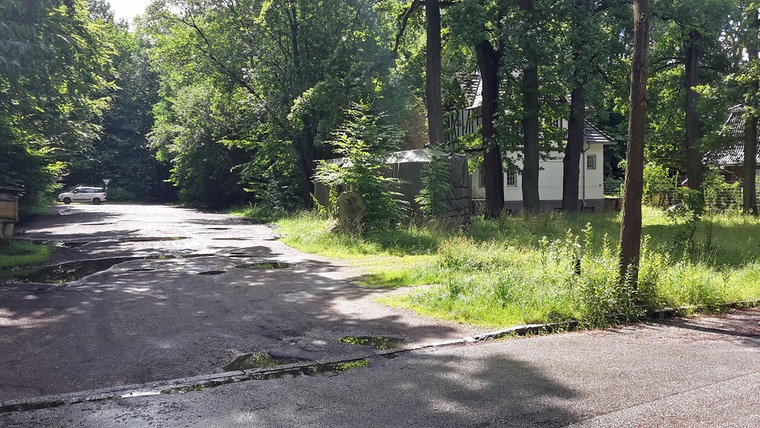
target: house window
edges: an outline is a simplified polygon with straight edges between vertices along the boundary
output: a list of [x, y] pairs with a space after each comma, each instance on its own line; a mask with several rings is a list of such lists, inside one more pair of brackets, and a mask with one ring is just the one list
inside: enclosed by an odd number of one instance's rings
[[509, 172], [507, 173], [506, 174], [505, 181], [506, 187], [517, 187], [517, 174], [513, 172]]
[[596, 170], [597, 168], [597, 158], [596, 154], [588, 154], [586, 158], [586, 169], [589, 170]]

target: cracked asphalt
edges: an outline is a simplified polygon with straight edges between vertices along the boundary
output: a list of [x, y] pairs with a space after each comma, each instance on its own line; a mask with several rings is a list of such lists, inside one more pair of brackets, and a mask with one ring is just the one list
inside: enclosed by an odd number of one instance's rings
[[[19, 238], [65, 243], [52, 262], [137, 256], [95, 274], [64, 284], [0, 283], [0, 404], [37, 401], [43, 408], [0, 412], [1, 426], [199, 426], [737, 426], [760, 426], [760, 310], [753, 308], [713, 317], [675, 319], [614, 329], [432, 347], [390, 354], [338, 341], [343, 336], [385, 336], [403, 338], [412, 348], [475, 336], [483, 331], [466, 326], [439, 322], [377, 304], [374, 300], [388, 291], [361, 288], [352, 283], [359, 272], [337, 262], [301, 253], [278, 242], [276, 229], [230, 216], [165, 206], [107, 205], [56, 206], [51, 214], [21, 225]], [[247, 380], [180, 394], [141, 395], [97, 401], [93, 390], [127, 388], [180, 378], [218, 374], [239, 355], [259, 352], [304, 363], [367, 357], [367, 366], [312, 375], [284, 374], [265, 380]], [[76, 402], [54, 398], [63, 393], [78, 393]]]

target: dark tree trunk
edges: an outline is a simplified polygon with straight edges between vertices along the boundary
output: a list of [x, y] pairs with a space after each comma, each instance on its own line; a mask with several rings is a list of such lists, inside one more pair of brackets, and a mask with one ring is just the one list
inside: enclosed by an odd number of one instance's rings
[[[744, 151], [743, 180], [743, 212], [757, 216], [758, 214], [756, 179], [758, 140], [758, 109], [760, 109], [760, 100], [758, 100], [758, 94], [760, 91], [760, 81], [757, 80], [750, 85], [750, 93], [752, 94], [749, 98], [747, 107], [753, 106], [754, 114], [745, 120]], [[753, 21], [754, 27], [754, 37], [750, 38], [750, 42], [748, 48], [750, 59], [755, 60], [760, 60], [760, 9], [756, 9], [750, 11], [749, 19]]]
[[441, 26], [440, 8], [438, 0], [425, 0], [426, 26], [427, 41], [426, 42], [427, 51], [426, 56], [426, 93], [428, 120], [428, 129], [429, 141], [431, 146], [437, 146], [443, 143], [444, 137], [441, 92]]
[[577, 212], [579, 209], [579, 191], [580, 163], [583, 151], [584, 137], [585, 109], [585, 89], [582, 85], [572, 90], [567, 143], [563, 163], [563, 185], [562, 208], [564, 212]]
[[504, 206], [504, 193], [502, 159], [500, 148], [495, 138], [495, 132], [494, 123], [498, 110], [499, 78], [498, 74], [500, 58], [499, 51], [495, 50], [489, 40], [483, 40], [476, 47], [477, 59], [482, 81], [482, 123], [481, 132], [484, 158], [483, 173], [483, 178], [486, 195], [486, 217], [495, 218], [499, 216]]
[[641, 208], [643, 185], [644, 148], [647, 110], [647, 71], [646, 67], [649, 37], [649, 18], [648, 0], [634, 0], [633, 5], [634, 33], [634, 43], [632, 59], [628, 137], [626, 156], [626, 170], [624, 186], [623, 207], [620, 237], [620, 256], [619, 260], [620, 284], [630, 282], [633, 286], [637, 286], [640, 252], [642, 219]]
[[[537, 55], [532, 46], [533, 42], [526, 33], [522, 41], [523, 48], [527, 65], [522, 71], [522, 87], [523, 97], [522, 104], [524, 112], [524, 116], [522, 120], [523, 140], [523, 157], [522, 186], [523, 208], [527, 213], [536, 213], [540, 211], [539, 185], [539, 133], [540, 129], [539, 118], [539, 89]], [[530, 27], [534, 8], [533, 0], [519, 0], [519, 5], [526, 17], [526, 27]]]
[[694, 89], [699, 83], [699, 48], [698, 46], [700, 35], [697, 30], [692, 30], [687, 41], [686, 52], [685, 70], [686, 76], [685, 82], [686, 102], [686, 122], [685, 139], [686, 163], [689, 188], [697, 190], [701, 190], [702, 186], [703, 176], [702, 154], [698, 145], [700, 135], [699, 126], [699, 118], [696, 105], [697, 103], [698, 95]]
[[744, 154], [743, 177], [743, 212], [749, 214], [758, 215], [756, 183], [756, 179], [757, 161], [756, 163], [758, 140], [758, 117], [750, 117], [745, 121], [744, 138]]
[[316, 168], [316, 151], [314, 143], [314, 135], [307, 127], [295, 138], [294, 145], [298, 156], [297, 161], [302, 177], [310, 194], [313, 195], [315, 190], [313, 180]]

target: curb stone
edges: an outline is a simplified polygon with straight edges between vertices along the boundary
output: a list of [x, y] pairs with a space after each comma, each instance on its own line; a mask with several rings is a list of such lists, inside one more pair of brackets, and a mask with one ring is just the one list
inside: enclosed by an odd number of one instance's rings
[[[305, 363], [293, 363], [270, 368], [241, 370], [218, 373], [92, 390], [12, 400], [0, 402], [0, 414], [4, 413], [30, 411], [81, 403], [140, 397], [155, 395], [184, 393], [239, 382], [254, 380], [267, 380], [289, 375], [293, 376], [323, 373], [329, 371], [339, 371], [340, 365], [380, 358], [391, 358], [406, 353], [502, 339], [510, 337], [520, 337], [576, 330], [584, 326], [578, 321], [569, 321], [560, 323], [532, 324], [514, 327], [464, 338], [429, 344], [403, 347], [398, 349], [387, 350], [348, 359], [338, 359]], [[677, 308], [669, 308], [653, 311], [648, 311], [641, 321], [674, 317], [705, 308], [704, 306], [685, 306]], [[710, 309], [725, 310], [760, 307], [760, 299], [711, 306]]]

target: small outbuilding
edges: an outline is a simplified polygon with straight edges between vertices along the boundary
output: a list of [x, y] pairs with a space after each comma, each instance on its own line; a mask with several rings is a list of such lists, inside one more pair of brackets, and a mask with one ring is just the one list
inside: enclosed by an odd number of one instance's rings
[[[399, 180], [399, 192], [403, 201], [408, 204], [412, 212], [419, 212], [420, 206], [416, 199], [424, 187], [422, 179], [425, 166], [437, 159], [447, 163], [450, 171], [449, 178], [451, 189], [442, 201], [447, 208], [444, 216], [464, 219], [468, 218], [471, 211], [471, 184], [466, 155], [451, 153], [426, 148], [394, 152], [386, 158], [385, 162], [388, 166], [386, 177]], [[323, 183], [315, 182], [315, 198], [321, 205], [329, 206], [329, 188]], [[341, 162], [340, 158], [329, 162]]]
[[[717, 150], [713, 150], [708, 153], [706, 157], [706, 162], [716, 166], [720, 169], [727, 183], [741, 182], [743, 178], [744, 156], [744, 115], [745, 109], [743, 105], [735, 105], [729, 111], [729, 116], [724, 125], [721, 135], [728, 138], [730, 142], [727, 146]], [[756, 165], [760, 166], [760, 150], [756, 152]], [[760, 168], [759, 166], [755, 173], [756, 181], [760, 174]], [[760, 140], [756, 143], [760, 146]]]
[[18, 210], [18, 202], [19, 198], [23, 193], [23, 189], [16, 188], [0, 187], [0, 247], [8, 246], [13, 236], [15, 223], [19, 221]]

